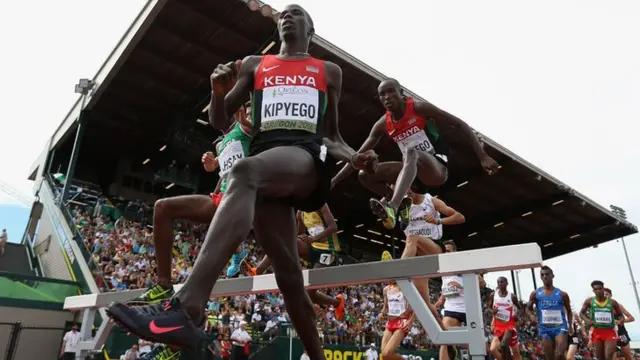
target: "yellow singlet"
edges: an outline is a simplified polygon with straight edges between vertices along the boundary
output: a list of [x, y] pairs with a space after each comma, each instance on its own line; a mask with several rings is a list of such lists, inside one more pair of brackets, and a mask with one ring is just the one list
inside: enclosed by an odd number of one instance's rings
[[[320, 211], [316, 211], [314, 212], [302, 212], [302, 220], [307, 230], [311, 236], [315, 236], [325, 230], [326, 224]], [[333, 251], [341, 251], [340, 243], [337, 234], [335, 233], [322, 240], [312, 243], [311, 246], [315, 249]]]

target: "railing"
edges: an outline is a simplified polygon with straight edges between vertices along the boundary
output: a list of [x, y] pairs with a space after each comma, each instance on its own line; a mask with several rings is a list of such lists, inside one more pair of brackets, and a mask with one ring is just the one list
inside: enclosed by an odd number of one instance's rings
[[79, 283], [69, 281], [10, 273], [0, 272], [0, 289], [2, 289], [2, 297], [21, 300], [45, 302], [59, 303], [61, 308], [64, 302], [66, 297], [77, 295], [80, 289]]
[[[68, 208], [61, 200], [58, 205], [68, 225], [72, 232], [73, 238], [80, 250], [84, 259], [92, 273], [94, 277], [100, 278], [104, 287], [100, 288], [100, 292], [109, 291], [108, 283], [100, 266], [94, 259], [92, 255], [92, 251], [88, 248], [81, 233], [80, 233]], [[46, 178], [57, 199], [58, 190], [54, 180], [49, 173]]]

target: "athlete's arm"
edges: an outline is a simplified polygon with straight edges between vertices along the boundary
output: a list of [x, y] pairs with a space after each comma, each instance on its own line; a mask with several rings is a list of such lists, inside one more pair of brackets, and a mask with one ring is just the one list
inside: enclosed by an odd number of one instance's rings
[[229, 67], [227, 67], [227, 75], [230, 82], [237, 71], [237, 74], [233, 88], [225, 94], [225, 91], [215, 91], [216, 86], [220, 86], [218, 83], [220, 75], [217, 68], [210, 78], [212, 88], [211, 99], [209, 106], [209, 120], [211, 125], [215, 128], [222, 131], [227, 130], [234, 120], [233, 114], [248, 100], [249, 93], [253, 87], [254, 72], [261, 60], [261, 56], [248, 56], [243, 59], [240, 65], [239, 69], [235, 69], [236, 63], [230, 66], [232, 73], [229, 73]]
[[[573, 312], [572, 312], [570, 299], [568, 293], [567, 293], [563, 291], [562, 290], [561, 295], [563, 302], [563, 304], [567, 318], [567, 324], [572, 325], [573, 323]], [[568, 330], [568, 334], [573, 334], [573, 326], [570, 326]]]
[[518, 299], [516, 295], [512, 293], [511, 295], [512, 301], [514, 305], [517, 309], [521, 309], [522, 308], [521, 304], [518, 300]]
[[530, 295], [529, 300], [526, 307], [526, 310], [530, 312], [530, 314], [533, 314], [534, 308], [534, 306], [536, 302], [536, 292], [535, 290], [530, 293]]
[[388, 310], [388, 305], [387, 298], [388, 286], [385, 286], [384, 290], [383, 288], [383, 307], [380, 313], [379, 317], [382, 318], [382, 316], [386, 314]]
[[216, 187], [214, 191], [214, 193], [219, 193], [220, 191], [221, 186], [223, 179], [221, 178], [220, 177], [217, 183]]
[[454, 225], [461, 224], [465, 222], [465, 217], [460, 213], [448, 205], [443, 201], [437, 198], [432, 198], [432, 200], [435, 210], [441, 214], [445, 215], [447, 217], [440, 219], [440, 224], [445, 225]]
[[[611, 303], [616, 313], [625, 315], [622, 312], [621, 306], [620, 305], [616, 300], [612, 299], [611, 298]], [[621, 317], [621, 318], [615, 321], [617, 325], [623, 325], [626, 321], [626, 317], [624, 316]]]
[[350, 146], [345, 143], [339, 131], [338, 124], [338, 106], [340, 98], [342, 83], [342, 71], [340, 67], [330, 61], [325, 61], [325, 71], [328, 83], [327, 87], [328, 97], [328, 108], [325, 120], [325, 129], [326, 129], [324, 141], [328, 151], [334, 158], [350, 163], [356, 153]]
[[489, 309], [489, 311], [495, 312], [493, 308], [494, 303], [494, 299], [495, 291], [493, 291], [488, 295], [487, 300], [487, 309]]
[[311, 242], [314, 242], [322, 240], [333, 234], [337, 232], [337, 225], [335, 219], [332, 214], [326, 202], [320, 210], [323, 217], [326, 222], [326, 226], [324, 230], [320, 233], [315, 236], [313, 236]]
[[481, 160], [488, 155], [485, 152], [482, 145], [473, 131], [466, 122], [451, 114], [427, 102], [420, 102], [416, 101], [414, 104], [414, 108], [417, 113], [425, 119], [433, 119], [440, 128], [446, 128], [453, 127], [457, 128], [462, 132], [463, 132], [476, 155]]
[[440, 295], [440, 296], [438, 300], [434, 305], [436, 308], [441, 308], [444, 304], [446, 300], [447, 299], [443, 296], [445, 295]]
[[297, 216], [298, 234], [299, 235], [305, 234], [306, 228], [303, 221], [302, 213], [301, 211], [297, 211], [296, 218]]
[[618, 302], [618, 304], [620, 308], [621, 313], [625, 316], [625, 323], [629, 323], [635, 321], [635, 319], [626, 309], [623, 305]]
[[242, 106], [238, 112], [237, 111], [235, 117], [245, 133], [250, 134], [251, 134], [252, 130], [252, 120], [246, 116], [246, 109]]
[[591, 302], [591, 298], [587, 298], [583, 303], [579, 314], [587, 326], [589, 326], [593, 323], [587, 312], [589, 309]]
[[[377, 121], [372, 128], [368, 137], [358, 151], [360, 153], [364, 152], [368, 150], [372, 150], [379, 142], [381, 138], [384, 134], [385, 128], [385, 121], [383, 117]], [[347, 162], [337, 174], [336, 174], [332, 180], [332, 186], [333, 186], [346, 178], [356, 170], [353, 167], [350, 162]]]

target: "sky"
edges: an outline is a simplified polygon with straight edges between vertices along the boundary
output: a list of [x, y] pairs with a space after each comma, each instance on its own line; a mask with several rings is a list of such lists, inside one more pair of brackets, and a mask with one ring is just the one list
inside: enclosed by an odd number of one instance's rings
[[[634, 45], [640, 32], [640, 2], [579, 0], [522, 2], [490, 0], [480, 2], [472, 0], [446, 1], [400, 0], [385, 3], [329, 0], [298, 0], [314, 17], [316, 33], [440, 107], [460, 117], [476, 129], [604, 206], [615, 204], [626, 209], [630, 221], [640, 225], [640, 190], [638, 186], [640, 151], [637, 138], [640, 127], [640, 47]], [[93, 76], [142, 6], [141, 0], [115, 0], [107, 2], [69, 0], [62, 2], [0, 2], [0, 32], [4, 34], [0, 92], [9, 101], [0, 108], [0, 152], [1, 180], [26, 194], [31, 194], [32, 184], [26, 180], [29, 167], [77, 98], [72, 89], [79, 78]], [[576, 309], [590, 293], [589, 282], [598, 278], [613, 289], [614, 296], [640, 319], [620, 242], [613, 241], [603, 245], [547, 261], [556, 273], [556, 285], [569, 293]], [[640, 252], [639, 235], [625, 239], [633, 260]], [[533, 286], [529, 271], [521, 274], [523, 296], [527, 297]], [[640, 321], [628, 325], [632, 338], [640, 339]], [[288, 2], [275, 0], [269, 3], [281, 10]], [[632, 261], [635, 274], [640, 278], [640, 261]], [[489, 274], [487, 278], [492, 287], [498, 274]], [[0, 194], [0, 204], [14, 201]], [[0, 216], [1, 227], [10, 221]]]

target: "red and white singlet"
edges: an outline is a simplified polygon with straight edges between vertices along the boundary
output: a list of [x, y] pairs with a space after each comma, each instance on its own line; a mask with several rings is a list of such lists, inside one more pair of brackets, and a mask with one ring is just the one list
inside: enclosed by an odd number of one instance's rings
[[508, 292], [505, 297], [501, 297], [498, 290], [494, 291], [493, 307], [496, 312], [494, 315], [494, 335], [500, 339], [503, 337], [505, 332], [511, 330], [512, 334], [509, 344], [511, 347], [518, 343], [516, 330], [515, 307], [512, 298], [512, 294]]
[[394, 332], [403, 328], [412, 312], [407, 301], [402, 292], [397, 286], [390, 286], [386, 294], [387, 300], [387, 309], [388, 321], [386, 326], [386, 330]]
[[396, 122], [393, 121], [391, 114], [388, 110], [385, 116], [386, 130], [387, 134], [399, 147], [403, 154], [409, 148], [415, 148], [416, 151], [432, 154], [436, 153], [433, 143], [425, 131], [427, 124], [427, 120], [423, 118], [415, 112], [414, 106], [414, 102], [412, 98], [407, 98], [405, 112], [403, 118]]

